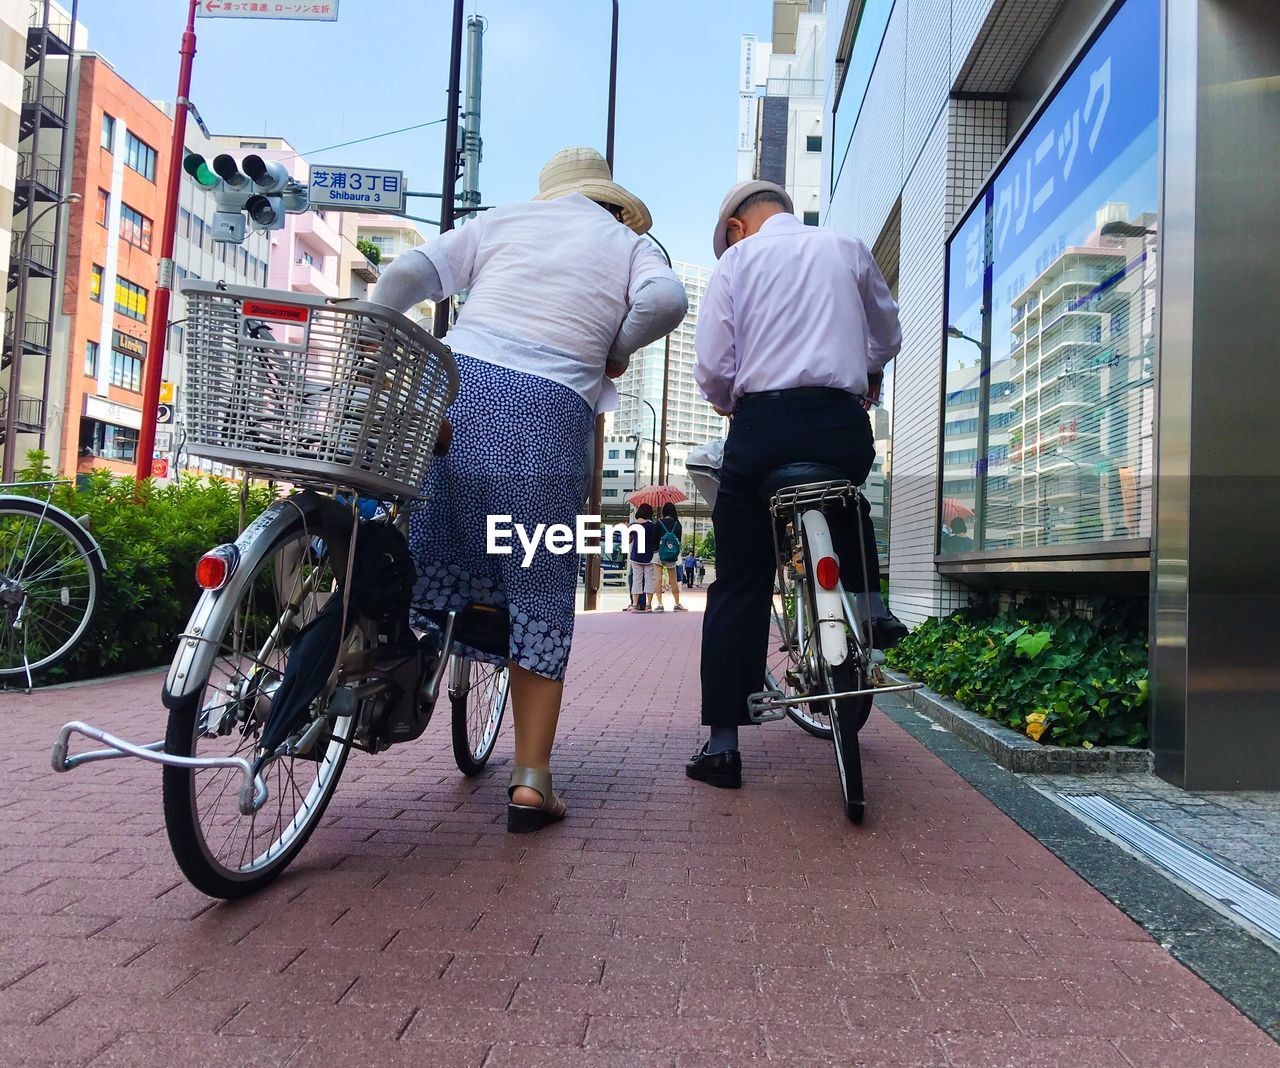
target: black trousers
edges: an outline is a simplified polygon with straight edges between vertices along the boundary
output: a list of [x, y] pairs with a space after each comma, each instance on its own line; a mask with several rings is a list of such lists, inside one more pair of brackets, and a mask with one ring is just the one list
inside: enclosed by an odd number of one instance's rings
[[[791, 462], [827, 463], [841, 469], [856, 485], [864, 482], [875, 456], [870, 419], [855, 397], [840, 390], [805, 388], [774, 394], [748, 394], [740, 400], [728, 433], [713, 518], [716, 541], [716, 577], [708, 591], [701, 652], [702, 722], [709, 726], [747, 724], [747, 696], [763, 689], [771, 624], [770, 608], [775, 575], [772, 522], [767, 505], [759, 500], [760, 487], [772, 470]], [[862, 591], [858, 527], [861, 523], [866, 547], [866, 571], [872, 590], [879, 590], [879, 571], [869, 511], [864, 500], [860, 516], [851, 508], [829, 511], [834, 548], [839, 558], [846, 591]]]

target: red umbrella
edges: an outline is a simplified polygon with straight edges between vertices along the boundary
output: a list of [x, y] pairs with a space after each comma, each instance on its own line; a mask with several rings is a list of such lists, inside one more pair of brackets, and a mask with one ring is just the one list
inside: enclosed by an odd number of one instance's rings
[[975, 516], [974, 510], [962, 502], [954, 498], [947, 497], [942, 500], [942, 521], [944, 525], [949, 525], [954, 519], [959, 518], [969, 519]]
[[629, 503], [637, 505], [646, 503], [657, 509], [668, 503], [680, 503], [688, 500], [686, 494], [676, 487], [668, 485], [648, 485], [635, 490], [627, 498]]

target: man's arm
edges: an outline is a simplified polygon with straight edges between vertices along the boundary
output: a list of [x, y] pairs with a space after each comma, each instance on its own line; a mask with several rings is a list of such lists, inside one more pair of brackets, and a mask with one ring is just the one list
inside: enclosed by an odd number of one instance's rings
[[720, 414], [727, 415], [733, 410], [733, 388], [737, 370], [731, 286], [729, 274], [723, 260], [710, 279], [701, 303], [695, 335], [695, 361], [693, 371], [695, 380], [705, 397]]
[[868, 373], [882, 374], [885, 364], [894, 358], [900, 349], [902, 340], [897, 305], [877, 264], [866, 247], [858, 242], [860, 268], [857, 274], [859, 289], [868, 325]]

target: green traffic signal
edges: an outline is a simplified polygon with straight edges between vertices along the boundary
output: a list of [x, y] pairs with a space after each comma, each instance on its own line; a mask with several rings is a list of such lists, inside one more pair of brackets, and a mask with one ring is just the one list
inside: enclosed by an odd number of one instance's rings
[[188, 152], [184, 158], [183, 164], [184, 170], [196, 180], [198, 184], [207, 188], [212, 188], [219, 184], [219, 176], [210, 169], [203, 156], [195, 153]]

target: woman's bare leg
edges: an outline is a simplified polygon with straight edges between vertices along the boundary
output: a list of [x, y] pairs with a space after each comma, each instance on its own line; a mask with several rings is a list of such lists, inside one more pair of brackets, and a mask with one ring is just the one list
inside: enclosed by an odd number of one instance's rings
[[[512, 660], [509, 665], [515, 736], [515, 766], [549, 771], [551, 757], [563, 693], [563, 682], [545, 678], [519, 666]], [[510, 798], [514, 804], [536, 807], [542, 804], [543, 798], [534, 790], [527, 787], [517, 787]]]
[[677, 575], [675, 566], [672, 565], [667, 568], [668, 578], [674, 600], [674, 604], [677, 608], [681, 605], [680, 592], [680, 588], [681, 584]]

